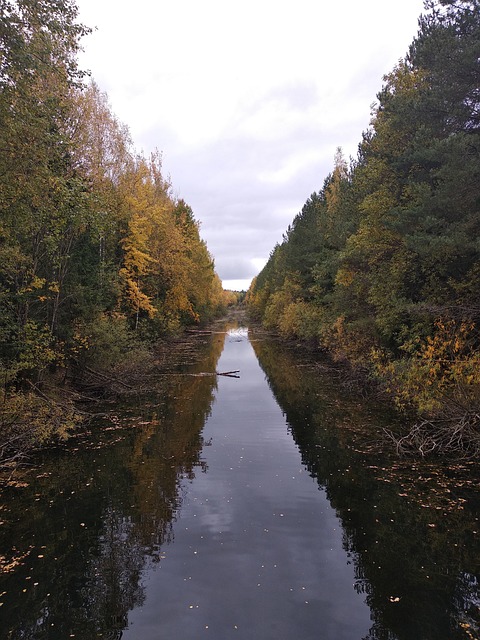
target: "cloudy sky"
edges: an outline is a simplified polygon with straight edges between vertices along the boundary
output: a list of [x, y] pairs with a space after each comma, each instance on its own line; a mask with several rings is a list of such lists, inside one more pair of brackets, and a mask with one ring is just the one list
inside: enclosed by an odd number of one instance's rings
[[244, 0], [240, 3], [226, 0], [77, 0], [81, 21], [96, 30], [84, 39], [81, 62], [109, 97], [113, 112], [128, 126], [137, 149], [149, 154], [155, 148], [163, 152], [165, 174], [170, 176], [175, 194], [189, 203], [201, 225], [201, 232], [215, 261], [217, 271], [226, 288], [246, 289], [311, 193], [319, 190], [332, 167], [335, 150], [340, 145], [346, 157], [355, 156], [362, 132], [369, 126], [371, 107], [382, 84], [382, 79], [405, 54], [417, 30], [417, 20], [423, 9], [423, 0]]

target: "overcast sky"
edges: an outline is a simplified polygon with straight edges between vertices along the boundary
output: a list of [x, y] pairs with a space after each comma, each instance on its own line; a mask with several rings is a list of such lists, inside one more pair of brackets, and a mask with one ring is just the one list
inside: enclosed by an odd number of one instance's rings
[[156, 148], [163, 152], [164, 174], [170, 176], [175, 194], [191, 205], [225, 288], [246, 289], [311, 193], [319, 190], [332, 168], [335, 149], [342, 146], [346, 158], [356, 155], [362, 133], [369, 125], [371, 107], [382, 84], [382, 79], [405, 54], [417, 30], [417, 20], [423, 9], [423, 0], [244, 0], [238, 3], [228, 0], [77, 0], [81, 22], [97, 30], [83, 40], [82, 67], [90, 69], [97, 84], [108, 94], [113, 112], [128, 126], [137, 149], [148, 154]]

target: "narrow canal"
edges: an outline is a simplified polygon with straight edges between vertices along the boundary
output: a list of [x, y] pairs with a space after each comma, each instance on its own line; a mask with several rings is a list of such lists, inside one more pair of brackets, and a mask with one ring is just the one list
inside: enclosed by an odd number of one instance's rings
[[[0, 639], [89, 639], [158, 640], [162, 638], [229, 640], [437, 640], [478, 638], [480, 557], [477, 487], [468, 474], [474, 469], [464, 463], [452, 492], [447, 469], [380, 458], [366, 446], [393, 419], [383, 408], [342, 390], [332, 371], [315, 366], [268, 338], [238, 327], [206, 337], [192, 361], [168, 377], [168, 388], [111, 410], [91, 433], [49, 458], [20, 485], [5, 491], [0, 519], [3, 568], [0, 586]], [[211, 373], [238, 371], [238, 375], [216, 376]]]

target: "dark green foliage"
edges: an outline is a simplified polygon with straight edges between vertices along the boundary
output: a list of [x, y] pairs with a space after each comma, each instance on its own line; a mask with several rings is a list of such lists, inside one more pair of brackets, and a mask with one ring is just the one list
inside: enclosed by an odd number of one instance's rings
[[412, 67], [425, 70], [429, 91], [422, 95], [423, 104], [422, 114], [425, 119], [439, 127], [445, 134], [463, 132], [478, 132], [480, 127], [480, 26], [479, 22], [480, 4], [477, 0], [442, 0], [438, 2], [428, 1], [425, 6], [429, 11], [419, 19], [420, 28], [418, 36], [411, 45], [408, 58]]
[[[475, 404], [479, 385], [480, 265], [480, 5], [477, 1], [443, 1], [426, 3], [426, 13], [419, 19], [419, 31], [406, 58], [384, 79], [371, 127], [363, 136], [356, 162], [348, 169], [337, 151], [334, 173], [326, 180], [322, 193], [309, 198], [290, 228], [281, 247], [277, 248], [247, 295], [251, 308], [285, 334], [312, 337], [311, 319], [315, 317], [317, 341], [337, 354], [388, 379], [392, 389], [407, 402], [431, 408], [443, 402], [419, 401], [416, 389], [432, 387], [432, 394], [450, 385], [459, 405]], [[311, 318], [305, 326], [299, 319], [301, 315]]]
[[[172, 199], [169, 182], [162, 178], [160, 154], [153, 154], [150, 162], [133, 150], [127, 128], [116, 120], [105, 97], [94, 83], [83, 86], [84, 73], [77, 67], [80, 38], [90, 30], [77, 22], [77, 6], [73, 0], [0, 0], [0, 377], [3, 387], [3, 402], [0, 408], [0, 449], [3, 435], [26, 444], [63, 436], [75, 421], [68, 401], [60, 404], [45, 393], [46, 381], [51, 389], [73, 374], [82, 377], [82, 367], [115, 368], [122, 360], [146, 362], [149, 356], [142, 336], [157, 340], [159, 333], [213, 317], [223, 304], [222, 286], [189, 205]], [[30, 410], [25, 409], [25, 419], [11, 420], [18, 407], [37, 406], [22, 394], [25, 390], [41, 399], [43, 422], [50, 402], [59, 412], [52, 429], [29, 437]], [[60, 406], [66, 407], [63, 421]], [[11, 423], [15, 432], [7, 433]]]

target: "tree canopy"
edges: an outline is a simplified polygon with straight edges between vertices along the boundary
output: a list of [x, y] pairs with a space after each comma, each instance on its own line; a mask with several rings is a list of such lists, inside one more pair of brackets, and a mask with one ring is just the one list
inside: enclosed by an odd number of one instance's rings
[[[131, 345], [152, 341], [186, 325], [210, 319], [221, 310], [227, 299], [191, 208], [173, 195], [170, 183], [163, 175], [160, 153], [147, 157], [134, 150], [127, 127], [113, 115], [107, 97], [79, 67], [77, 57], [81, 40], [90, 30], [77, 21], [77, 6], [72, 0], [0, 0], [0, 372], [7, 406], [18, 407], [0, 423], [15, 441], [18, 423], [10, 418], [18, 413], [19, 393], [33, 386], [38, 392], [44, 379], [57, 369], [86, 366], [91, 358], [110, 360], [113, 352], [124, 358]], [[117, 350], [124, 343], [123, 355]]]
[[334, 170], [318, 193], [312, 194], [247, 294], [250, 309], [268, 326], [290, 336], [314, 339], [337, 357], [367, 370], [393, 392], [398, 403], [431, 415], [453, 409], [468, 411], [477, 406], [480, 395], [479, 307], [480, 281], [480, 191], [479, 120], [480, 96], [480, 6], [478, 1], [426, 1], [424, 14], [419, 18], [419, 31], [404, 59], [386, 76], [373, 111], [371, 124], [359, 145], [358, 155], [349, 168], [337, 151]]

